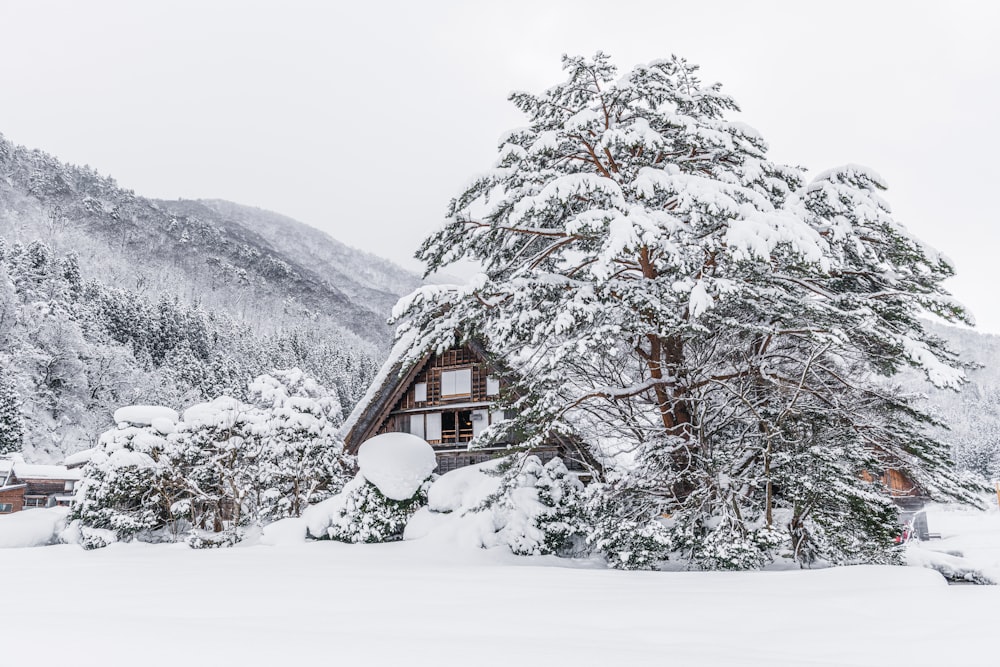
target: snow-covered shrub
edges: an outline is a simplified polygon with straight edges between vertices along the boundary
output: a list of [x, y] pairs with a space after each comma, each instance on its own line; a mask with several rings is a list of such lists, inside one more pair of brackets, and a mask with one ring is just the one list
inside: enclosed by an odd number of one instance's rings
[[257, 469], [256, 505], [258, 519], [264, 523], [283, 518], [300, 516], [305, 508], [337, 493], [349, 478], [348, 471], [354, 466], [337, 435], [341, 420], [341, 404], [336, 394], [305, 375], [301, 370], [295, 368], [260, 376], [249, 384], [250, 402], [267, 414], [267, 419], [254, 430], [253, 437], [263, 440], [263, 445], [252, 457]]
[[333, 540], [355, 543], [370, 543], [392, 541], [401, 539], [406, 524], [415, 512], [426, 504], [426, 485], [422, 484], [411, 497], [401, 500], [395, 500], [384, 495], [379, 488], [359, 474], [356, 478], [346, 485], [339, 496], [332, 500], [339, 501], [330, 517], [330, 524], [326, 531], [326, 536]]
[[118, 536], [115, 531], [107, 529], [93, 528], [84, 526], [80, 526], [76, 542], [85, 549], [89, 550], [103, 548], [118, 541]]
[[387, 433], [370, 439], [361, 445], [358, 454], [359, 473], [338, 495], [309, 509], [305, 516], [310, 536], [355, 543], [364, 542], [381, 542], [400, 539], [407, 522], [416, 511], [427, 503], [427, 491], [436, 462], [434, 451], [423, 439], [405, 433]]
[[[136, 426], [124, 422], [101, 435], [97, 448], [83, 471], [83, 478], [78, 485], [71, 511], [71, 519], [79, 519], [81, 528], [81, 544], [86, 548], [104, 546], [111, 541], [128, 539], [163, 526], [172, 520], [171, 509], [173, 496], [182, 492], [178, 489], [178, 481], [163, 461], [169, 445], [164, 433], [151, 425]], [[109, 531], [114, 536], [113, 540], [103, 531]]]
[[193, 549], [210, 549], [233, 546], [234, 544], [238, 543], [240, 538], [238, 532], [230, 530], [219, 533], [198, 530], [190, 533], [185, 541], [187, 545]]
[[650, 518], [645, 511], [636, 511], [629, 501], [630, 493], [619, 488], [620, 479], [606, 484], [594, 483], [587, 488], [586, 512], [590, 526], [587, 541], [591, 551], [601, 555], [612, 568], [627, 570], [644, 570], [655, 569], [659, 563], [667, 559], [671, 543], [668, 533], [660, 518]]
[[503, 480], [499, 490], [484, 503], [481, 509], [492, 513], [497, 542], [507, 546], [516, 555], [573, 555], [581, 551], [586, 530], [582, 501], [583, 485], [566, 467], [558, 457], [543, 465], [537, 456], [530, 455], [520, 460], [512, 459], [502, 472]]
[[[246, 527], [301, 514], [306, 507], [340, 491], [353, 465], [336, 433], [342, 413], [336, 396], [296, 369], [259, 376], [248, 385], [249, 403], [225, 396], [186, 409], [180, 422], [173, 410], [156, 406], [130, 406], [116, 411], [119, 427], [106, 433], [86, 469], [72, 512], [80, 521], [83, 546], [103, 546], [107, 539], [95, 529], [111, 529], [118, 540], [140, 535], [145, 539], [175, 539], [182, 533], [193, 532], [189, 543], [194, 547], [221, 546], [236, 542]], [[167, 529], [168, 535], [153, 536], [153, 531]]]
[[576, 556], [586, 551], [585, 539], [587, 532], [583, 501], [584, 487], [558, 458], [543, 465], [536, 455], [496, 459], [450, 471], [433, 481], [427, 492], [427, 507], [414, 517], [406, 529], [405, 539], [436, 539], [460, 548], [505, 548], [518, 555], [545, 555]]
[[772, 561], [779, 546], [787, 542], [787, 533], [763, 525], [751, 526], [728, 518], [712, 517], [708, 521], [686, 514], [681, 517], [665, 519], [664, 524], [673, 558], [681, 560], [687, 567], [710, 570], [746, 570], [759, 569]]
[[224, 529], [235, 530], [250, 524], [260, 525], [291, 516], [299, 516], [305, 508], [341, 490], [351, 465], [335, 432], [339, 420], [339, 404], [335, 398], [295, 369], [257, 378], [250, 385], [253, 404], [227, 397], [189, 408], [172, 441], [172, 462], [189, 483], [192, 518], [196, 528], [218, 532]]

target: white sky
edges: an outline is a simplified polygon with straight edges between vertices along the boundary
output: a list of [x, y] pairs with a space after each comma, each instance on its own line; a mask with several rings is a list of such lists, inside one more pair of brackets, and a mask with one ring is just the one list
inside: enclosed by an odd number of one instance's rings
[[589, 2], [294, 2], [60, 2], [0, 0], [0, 132], [17, 143], [45, 150], [68, 162], [91, 165], [142, 195], [163, 198], [223, 198], [280, 212], [325, 230], [333, 237], [419, 270], [411, 255], [425, 234], [439, 225], [447, 203], [475, 173], [492, 164], [499, 135], [524, 122], [505, 98], [511, 89], [540, 90], [560, 80], [560, 54], [610, 52], [621, 69], [675, 53], [701, 65], [704, 80], [721, 82], [743, 107], [742, 117], [770, 141], [772, 158], [818, 170], [852, 161], [872, 167], [888, 179], [894, 212], [915, 234], [952, 257], [960, 271], [950, 288], [973, 310], [982, 329], [1000, 333], [1000, 304], [996, 297], [1000, 227], [994, 224], [993, 189], [998, 181], [1000, 98], [1000, 4], [985, 2], [711, 2]]

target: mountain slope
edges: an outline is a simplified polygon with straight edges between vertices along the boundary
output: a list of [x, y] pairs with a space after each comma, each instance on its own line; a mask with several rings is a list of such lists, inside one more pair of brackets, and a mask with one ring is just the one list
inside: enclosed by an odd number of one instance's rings
[[342, 244], [323, 232], [291, 218], [269, 211], [222, 200], [177, 201], [157, 201], [160, 206], [175, 214], [213, 220], [220, 225], [237, 224], [254, 234], [303, 270], [321, 271], [321, 279], [346, 295], [355, 303], [365, 305], [379, 313], [388, 313], [400, 295], [410, 292], [421, 283], [419, 276], [403, 269], [386, 260]]
[[10, 241], [44, 240], [57, 251], [73, 249], [80, 255], [82, 271], [87, 274], [111, 275], [118, 284], [131, 285], [153, 293], [169, 292], [226, 311], [255, 327], [281, 327], [300, 317], [324, 318], [332, 327], [343, 327], [380, 346], [385, 346], [392, 335], [384, 321], [395, 298], [415, 287], [419, 278], [389, 263], [339, 244], [322, 233], [283, 216], [224, 202], [157, 202], [136, 195], [90, 168], [63, 164], [49, 154], [15, 145], [0, 135], [0, 234]]

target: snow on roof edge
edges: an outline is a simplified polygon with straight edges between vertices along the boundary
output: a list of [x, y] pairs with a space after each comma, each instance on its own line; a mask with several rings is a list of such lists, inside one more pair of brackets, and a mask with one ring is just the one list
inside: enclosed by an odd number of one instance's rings
[[401, 360], [410, 349], [415, 341], [417, 336], [415, 331], [410, 331], [400, 336], [393, 346], [386, 360], [370, 384], [366, 392], [354, 407], [342, 425], [338, 435], [345, 440], [376, 397], [377, 397], [388, 380], [391, 372], [399, 367]]

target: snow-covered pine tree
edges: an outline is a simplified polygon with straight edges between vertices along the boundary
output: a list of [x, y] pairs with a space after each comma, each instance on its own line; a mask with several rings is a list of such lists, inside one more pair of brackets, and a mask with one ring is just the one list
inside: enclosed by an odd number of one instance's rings
[[[616, 496], [602, 507], [625, 513], [617, 524], [632, 530], [656, 521], [647, 545], [702, 567], [756, 567], [783, 549], [806, 564], [816, 558], [837, 562], [892, 559], [893, 509], [875, 479], [886, 468], [900, 469], [937, 498], [975, 499], [951, 471], [944, 446], [923, 434], [928, 418], [881, 380], [909, 364], [940, 386], [957, 386], [963, 378], [956, 359], [917, 319], [928, 310], [948, 320], [968, 320], [941, 285], [954, 272], [948, 261], [907, 234], [878, 194], [886, 186], [876, 174], [854, 165], [822, 173], [807, 185], [801, 170], [769, 161], [764, 140], [751, 127], [725, 118], [738, 106], [715, 85], [702, 85], [696, 67], [677, 57], [636, 67], [621, 77], [604, 53], [590, 59], [565, 57], [566, 80], [541, 94], [515, 93], [510, 98], [530, 122], [501, 141], [497, 163], [451, 202], [446, 225], [426, 240], [417, 254], [432, 273], [462, 258], [478, 262], [484, 271], [464, 287], [422, 287], [396, 308], [401, 334], [415, 333], [414, 351], [448, 347], [459, 337], [476, 336], [522, 377], [516, 417], [503, 425], [538, 444], [554, 431], [572, 430], [588, 442], [595, 457], [620, 474], [606, 489]], [[851, 535], [847, 543], [873, 545], [860, 550], [827, 540], [820, 550], [799, 549], [825, 529]], [[596, 542], [616, 543], [606, 534]]]
[[21, 451], [24, 433], [22, 417], [20, 411], [20, 401], [12, 381], [12, 374], [8, 369], [5, 362], [0, 358], [0, 455], [12, 453]]
[[77, 489], [69, 517], [80, 522], [81, 544], [85, 548], [101, 548], [111, 541], [131, 539], [168, 525], [171, 521], [186, 518], [187, 506], [179, 513], [175, 512], [174, 502], [183, 492], [183, 486], [165, 460], [168, 443], [163, 433], [150, 426], [142, 427], [122, 424], [101, 434], [97, 449], [83, 470], [83, 477]]
[[297, 368], [277, 371], [257, 377], [249, 385], [250, 401], [267, 414], [266, 422], [254, 432], [254, 437], [262, 440], [262, 447], [255, 449], [257, 474], [257, 512], [259, 520], [266, 522], [292, 516], [300, 516], [304, 509], [339, 492], [347, 481], [354, 464], [344, 451], [343, 443], [338, 436], [338, 428], [341, 422], [341, 406], [336, 394], [321, 385]]

